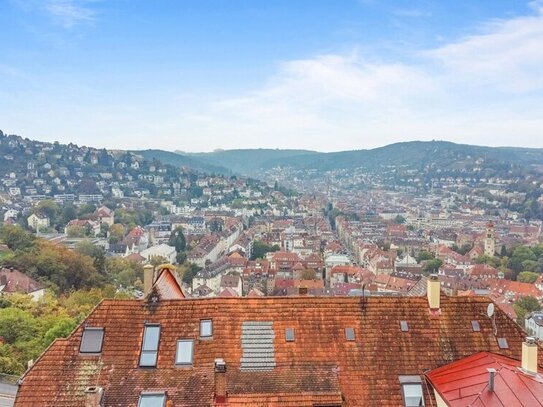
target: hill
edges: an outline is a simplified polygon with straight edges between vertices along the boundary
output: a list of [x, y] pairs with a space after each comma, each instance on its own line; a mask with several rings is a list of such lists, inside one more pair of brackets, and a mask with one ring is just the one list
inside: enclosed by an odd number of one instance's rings
[[132, 151], [133, 153], [141, 156], [145, 159], [151, 161], [156, 160], [166, 164], [178, 167], [187, 167], [191, 169], [208, 173], [214, 173], [226, 175], [231, 173], [232, 170], [221, 165], [211, 162], [175, 152], [173, 152], [155, 149], [150, 149], [146, 150], [138, 150]]
[[271, 166], [278, 160], [287, 160], [292, 158], [310, 156], [316, 154], [320, 154], [313, 151], [305, 150], [273, 149], [238, 149], [234, 150], [221, 150], [208, 153], [184, 153], [196, 158], [210, 165], [225, 167], [234, 172], [248, 175], [257, 170], [263, 168], [267, 168]]

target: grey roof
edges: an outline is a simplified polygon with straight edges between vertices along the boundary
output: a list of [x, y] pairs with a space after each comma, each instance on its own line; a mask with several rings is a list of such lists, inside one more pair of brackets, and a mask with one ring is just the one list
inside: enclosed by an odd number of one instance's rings
[[242, 325], [241, 341], [243, 353], [241, 359], [240, 370], [245, 371], [270, 371], [276, 366], [274, 354], [274, 335], [273, 322], [261, 321], [245, 321]]

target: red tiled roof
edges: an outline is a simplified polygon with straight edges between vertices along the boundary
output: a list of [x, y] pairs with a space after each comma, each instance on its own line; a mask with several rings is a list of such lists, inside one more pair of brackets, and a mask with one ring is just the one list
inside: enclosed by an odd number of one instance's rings
[[[521, 365], [519, 361], [499, 355], [487, 352], [482, 352], [433, 370], [426, 375], [443, 400], [451, 407], [476, 406], [484, 407], [535, 406], [543, 406], [543, 388], [541, 376], [538, 377], [522, 373], [519, 369]], [[488, 391], [489, 376], [488, 368], [496, 368], [494, 391]]]
[[[491, 321], [484, 316], [489, 299], [480, 297], [441, 297], [441, 315], [430, 314], [426, 297], [371, 297], [363, 299], [354, 297], [222, 298], [172, 300], [149, 304], [141, 300], [104, 300], [68, 339], [56, 341], [24, 376], [15, 403], [16, 407], [37, 406], [71, 407], [84, 405], [84, 391], [87, 386], [101, 386], [104, 390], [104, 407], [118, 406], [135, 407], [141, 391], [165, 391], [173, 406], [211, 406], [214, 390], [213, 361], [223, 357], [227, 366], [226, 378], [229, 398], [238, 404], [258, 399], [257, 405], [276, 406], [312, 406], [321, 394], [323, 404], [332, 403], [331, 397], [336, 400], [338, 386], [347, 406], [398, 406], [403, 402], [398, 377], [402, 375], [421, 375], [426, 371], [466, 357], [480, 351], [488, 351], [519, 359], [524, 335], [518, 326], [497, 308], [494, 319], [501, 336], [507, 337], [510, 349], [499, 349]], [[274, 334], [272, 345], [275, 366], [272, 371], [244, 376], [240, 368], [242, 354], [242, 324], [247, 321], [270, 321]], [[137, 368], [145, 323], [160, 323], [161, 329], [157, 369]], [[105, 333], [101, 356], [82, 356], [78, 352], [84, 326], [104, 327]], [[193, 367], [182, 368], [174, 366], [177, 339], [194, 339]], [[213, 319], [213, 339], [199, 340], [200, 319]], [[295, 330], [295, 342], [287, 342], [284, 333], [287, 326]], [[345, 341], [344, 329], [349, 327], [354, 329], [356, 341]], [[269, 383], [283, 384], [286, 379], [294, 385], [280, 386], [277, 395]], [[399, 326], [401, 319], [409, 322], [409, 332], [401, 332]], [[473, 332], [470, 320], [479, 320], [481, 332]]]

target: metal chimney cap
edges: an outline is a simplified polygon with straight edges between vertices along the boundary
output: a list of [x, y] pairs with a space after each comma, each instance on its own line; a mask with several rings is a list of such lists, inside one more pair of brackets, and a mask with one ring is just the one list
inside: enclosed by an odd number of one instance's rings
[[226, 372], [226, 364], [223, 358], [218, 358], [214, 360], [215, 371], [218, 372], [222, 373]]
[[526, 337], [525, 340], [526, 343], [531, 345], [535, 345], [536, 343], [536, 339], [533, 337]]
[[487, 371], [490, 373], [496, 373], [496, 369], [494, 368], [487, 368]]
[[430, 280], [435, 281], [439, 280], [438, 279], [438, 275], [434, 273], [430, 275]]

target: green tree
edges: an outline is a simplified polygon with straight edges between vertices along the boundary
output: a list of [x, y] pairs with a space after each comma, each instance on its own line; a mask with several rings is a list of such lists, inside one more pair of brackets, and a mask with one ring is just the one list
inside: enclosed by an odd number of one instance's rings
[[532, 312], [541, 310], [541, 306], [538, 300], [531, 296], [522, 296], [513, 304], [513, 308], [517, 316], [517, 323], [523, 327], [525, 326], [524, 322], [525, 318], [528, 314]]
[[5, 343], [12, 344], [18, 341], [25, 341], [33, 338], [37, 331], [37, 323], [29, 312], [20, 309], [9, 307], [11, 308], [0, 309], [0, 337], [2, 337]]
[[27, 232], [17, 225], [3, 225], [0, 230], [0, 237], [1, 241], [5, 243], [11, 250], [25, 251], [33, 248], [34, 244], [35, 237], [31, 234]]
[[537, 279], [539, 277], [539, 273], [537, 273], [529, 271], [522, 271], [524, 272], [520, 272], [517, 276], [517, 281], [527, 283], [534, 283]]
[[422, 250], [416, 255], [416, 259], [418, 263], [421, 263], [422, 261], [434, 259], [434, 254], [428, 251]]
[[262, 258], [269, 252], [275, 252], [280, 250], [280, 246], [276, 245], [271, 246], [261, 241], [257, 240], [253, 242], [251, 255], [250, 259], [252, 260], [256, 260], [257, 259]]
[[66, 235], [70, 238], [82, 238], [86, 236], [87, 231], [85, 227], [80, 225], [71, 225], [67, 227], [66, 228]]
[[430, 259], [432, 260], [427, 260], [424, 264], [424, 270], [431, 273], [436, 273], [442, 265], [443, 264], [442, 260], [438, 259]]
[[186, 247], [186, 240], [183, 231], [182, 227], [176, 227], [172, 232], [170, 236], [168, 244], [171, 246], [175, 247], [175, 248], [178, 253], [184, 251]]
[[405, 217], [401, 215], [397, 215], [394, 219], [394, 223], [399, 224], [404, 224], [406, 222], [406, 218]]

